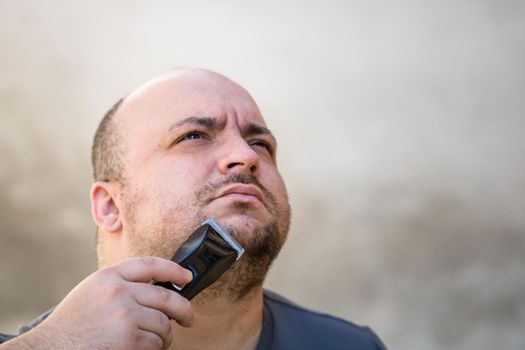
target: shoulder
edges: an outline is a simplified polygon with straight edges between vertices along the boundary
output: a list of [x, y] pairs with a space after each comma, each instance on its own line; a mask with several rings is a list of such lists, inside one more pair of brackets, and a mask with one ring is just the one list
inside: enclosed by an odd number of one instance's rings
[[21, 325], [18, 330], [18, 333], [14, 335], [8, 334], [0, 333], [0, 344], [1, 344], [22, 334], [27, 332], [35, 327], [45, 320], [52, 312], [55, 309], [53, 308], [49, 310], [48, 310], [27, 324]]
[[314, 311], [304, 308], [273, 292], [265, 290], [264, 295], [265, 305], [269, 310], [273, 318], [274, 330], [274, 340], [295, 347], [301, 344], [300, 348], [309, 348], [316, 349], [320, 348], [339, 349], [369, 349], [371, 350], [386, 349], [375, 333], [367, 327], [357, 325], [353, 323], [331, 315]]
[[5, 333], [0, 333], [0, 344], [1, 344], [8, 341], [9, 340], [15, 337], [13, 335], [3, 334]]

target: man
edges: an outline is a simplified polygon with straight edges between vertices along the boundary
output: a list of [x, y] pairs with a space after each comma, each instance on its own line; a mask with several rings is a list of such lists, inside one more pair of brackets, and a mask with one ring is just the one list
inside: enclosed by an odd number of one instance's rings
[[[98, 270], [76, 286], [54, 310], [24, 329], [24, 333], [0, 346], [1, 349], [294, 349], [383, 349], [381, 342], [370, 330], [333, 317], [305, 310], [278, 296], [262, 289], [262, 283], [271, 263], [284, 243], [289, 228], [290, 210], [285, 185], [277, 169], [276, 158], [277, 144], [249, 93], [232, 81], [214, 72], [198, 69], [181, 69], [166, 74], [144, 85], [116, 104], [103, 119], [95, 136], [92, 153], [95, 182], [91, 191], [92, 215], [98, 227], [97, 236]], [[153, 280], [183, 285], [192, 280], [191, 272], [168, 260], [187, 237], [206, 219], [213, 217], [230, 232], [247, 252], [215, 283], [202, 292], [190, 302], [177, 293], [149, 283]]]

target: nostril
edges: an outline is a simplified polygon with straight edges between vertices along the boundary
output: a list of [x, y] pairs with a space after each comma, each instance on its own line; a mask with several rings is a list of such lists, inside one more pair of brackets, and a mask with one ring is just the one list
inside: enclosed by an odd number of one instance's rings
[[[232, 162], [227, 165], [227, 168], [230, 169], [234, 168], [238, 166], [240, 167], [244, 167], [244, 163], [240, 162]], [[257, 170], [257, 166], [258, 165], [254, 164], [250, 166], [249, 169], [250, 172], [255, 172]]]
[[242, 164], [240, 163], [229, 163], [227, 167], [230, 169], [236, 166]]

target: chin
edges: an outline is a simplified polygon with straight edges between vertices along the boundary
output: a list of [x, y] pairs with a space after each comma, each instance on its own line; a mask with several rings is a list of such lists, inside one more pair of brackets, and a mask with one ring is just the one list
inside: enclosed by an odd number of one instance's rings
[[220, 216], [216, 217], [219, 223], [226, 229], [230, 231], [234, 231], [241, 234], [248, 234], [251, 232], [264, 226], [264, 222], [262, 222], [259, 218], [243, 213], [244, 214], [239, 214]]

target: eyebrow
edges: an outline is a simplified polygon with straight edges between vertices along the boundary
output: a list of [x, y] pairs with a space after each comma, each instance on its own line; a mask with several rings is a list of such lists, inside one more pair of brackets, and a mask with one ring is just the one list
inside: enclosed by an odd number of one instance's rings
[[188, 124], [192, 124], [202, 126], [209, 129], [212, 129], [217, 127], [216, 123], [217, 124], [215, 119], [210, 117], [190, 116], [170, 126], [169, 130], [168, 128], [168, 133], [174, 129], [182, 126]]
[[[190, 116], [170, 126], [168, 132], [170, 132], [174, 129], [182, 126], [187, 124], [191, 124], [201, 126], [207, 129], [218, 129], [222, 126], [217, 123], [215, 118], [203, 116]], [[247, 126], [243, 128], [242, 133], [244, 136], [263, 135], [268, 135], [275, 141], [277, 140], [269, 129], [261, 125], [254, 123], [250, 122]]]
[[277, 140], [269, 129], [261, 125], [253, 123], [249, 123], [246, 127], [244, 131], [245, 136], [257, 135], [261, 135], [261, 134], [270, 136], [275, 142]]

